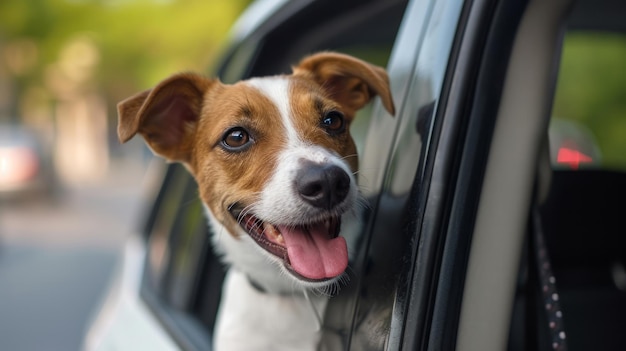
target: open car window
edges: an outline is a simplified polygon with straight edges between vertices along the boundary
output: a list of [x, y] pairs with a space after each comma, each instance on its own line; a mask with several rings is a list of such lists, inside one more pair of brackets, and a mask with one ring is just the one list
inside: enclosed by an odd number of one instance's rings
[[[220, 300], [221, 286], [225, 269], [211, 249], [209, 231], [194, 181], [181, 165], [169, 165], [165, 180], [146, 228], [146, 239], [149, 247], [142, 296], [155, 314], [178, 343], [185, 349], [206, 349], [211, 347], [211, 337]], [[236, 44], [219, 70], [223, 80], [228, 83], [248, 77], [289, 73], [291, 65], [310, 53], [327, 50], [346, 53], [381, 66], [386, 67], [404, 12], [406, 1], [350, 1], [333, 6], [333, 12], [329, 8], [330, 1], [318, 1], [302, 8], [301, 4], [288, 4], [245, 40]], [[371, 104], [359, 112], [350, 130], [360, 151], [369, 128], [372, 110]]]

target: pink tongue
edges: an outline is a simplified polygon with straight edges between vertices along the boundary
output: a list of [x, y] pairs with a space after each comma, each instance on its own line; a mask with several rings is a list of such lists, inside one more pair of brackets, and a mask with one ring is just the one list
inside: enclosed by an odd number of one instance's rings
[[323, 224], [308, 228], [308, 231], [300, 227], [296, 228], [280, 226], [279, 229], [284, 238], [287, 249], [288, 256], [292, 267], [297, 273], [307, 278], [315, 280], [336, 277], [344, 272], [348, 263], [347, 245], [345, 239], [341, 236], [331, 239]]

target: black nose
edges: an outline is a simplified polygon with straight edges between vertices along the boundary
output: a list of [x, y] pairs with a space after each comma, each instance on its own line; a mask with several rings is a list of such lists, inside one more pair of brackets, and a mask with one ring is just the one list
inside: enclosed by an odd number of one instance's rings
[[299, 170], [295, 183], [296, 189], [303, 200], [316, 207], [329, 210], [344, 200], [348, 194], [350, 189], [350, 177], [343, 169], [335, 165], [308, 163]]

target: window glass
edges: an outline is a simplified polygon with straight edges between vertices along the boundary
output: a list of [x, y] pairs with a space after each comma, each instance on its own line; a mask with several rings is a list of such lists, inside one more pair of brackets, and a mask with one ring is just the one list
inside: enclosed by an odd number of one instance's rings
[[154, 217], [155, 221], [149, 234], [148, 271], [148, 276], [151, 286], [160, 298], [169, 305], [184, 310], [190, 309], [192, 302], [194, 290], [198, 280], [198, 272], [201, 268], [201, 262], [208, 244], [207, 230], [201, 202], [198, 197], [197, 186], [193, 179], [181, 165], [172, 164], [162, 190], [161, 200], [157, 205], [157, 211]]
[[[201, 283], [207, 280], [208, 275], [204, 269], [207, 262], [211, 262], [210, 278], [213, 279], [212, 287], [219, 287], [223, 276], [222, 267], [214, 258], [209, 249], [209, 237], [203, 207], [198, 195], [197, 185], [184, 167], [179, 164], [170, 164], [152, 216], [154, 222], [148, 226], [148, 253], [145, 280], [141, 292], [144, 299], [163, 324], [182, 345], [194, 345], [194, 349], [207, 349], [210, 344], [210, 334], [200, 326], [204, 323], [212, 326], [214, 314], [204, 319], [195, 312], [206, 307], [199, 306], [198, 301], [207, 290], [200, 290]], [[219, 300], [219, 291], [211, 290], [211, 296]]]
[[570, 32], [565, 37], [550, 130], [550, 142], [552, 161], [555, 168], [576, 169], [597, 168], [626, 171], [626, 105], [626, 35], [617, 33], [601, 32]]
[[[376, 45], [357, 45], [337, 48], [337, 51], [353, 56], [358, 57], [366, 61], [381, 67], [386, 67], [390, 56], [393, 41], [391, 37], [387, 43], [379, 43]], [[350, 132], [355, 142], [358, 155], [363, 155], [364, 143], [369, 127], [372, 114], [372, 104], [368, 104], [356, 113], [355, 118], [350, 127]]]
[[190, 186], [187, 193], [188, 199], [181, 203], [181, 212], [177, 221], [177, 235], [171, 237], [170, 243], [171, 253], [171, 258], [168, 268], [168, 279], [164, 289], [164, 294], [167, 300], [174, 306], [181, 309], [188, 309], [197, 277], [196, 274], [199, 269], [199, 265], [205, 245], [207, 234], [202, 205], [198, 198], [195, 183], [190, 182]]
[[148, 278], [152, 287], [158, 289], [164, 282], [164, 278], [170, 258], [171, 254], [170, 248], [168, 242], [169, 241], [184, 193], [185, 188], [189, 182], [189, 177], [185, 174], [185, 170], [180, 165], [172, 165], [168, 172], [167, 180], [162, 191], [161, 200], [156, 205], [157, 209], [154, 218], [154, 223], [151, 227], [148, 239], [149, 248], [148, 255]]

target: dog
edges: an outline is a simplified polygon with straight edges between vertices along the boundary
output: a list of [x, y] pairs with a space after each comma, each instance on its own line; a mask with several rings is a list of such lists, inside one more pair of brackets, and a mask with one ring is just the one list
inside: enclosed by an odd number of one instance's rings
[[332, 52], [322, 52], [306, 57], [292, 68], [292, 74], [248, 79], [230, 85], [192, 73], [176, 74], [152, 88], [118, 103], [118, 138], [123, 143], [139, 133], [153, 152], [169, 161], [182, 163], [196, 180], [212, 233], [215, 248], [229, 268], [226, 276], [213, 339], [216, 350], [315, 350], [319, 341], [321, 320], [327, 299], [323, 294], [308, 295], [310, 291], [330, 291], [344, 278], [349, 259], [349, 249], [342, 230], [358, 217], [360, 200], [355, 175], [359, 167], [355, 144], [348, 130], [355, 114], [375, 96], [380, 96], [383, 106], [392, 116], [395, 112], [388, 77], [384, 69], [350, 56]]

